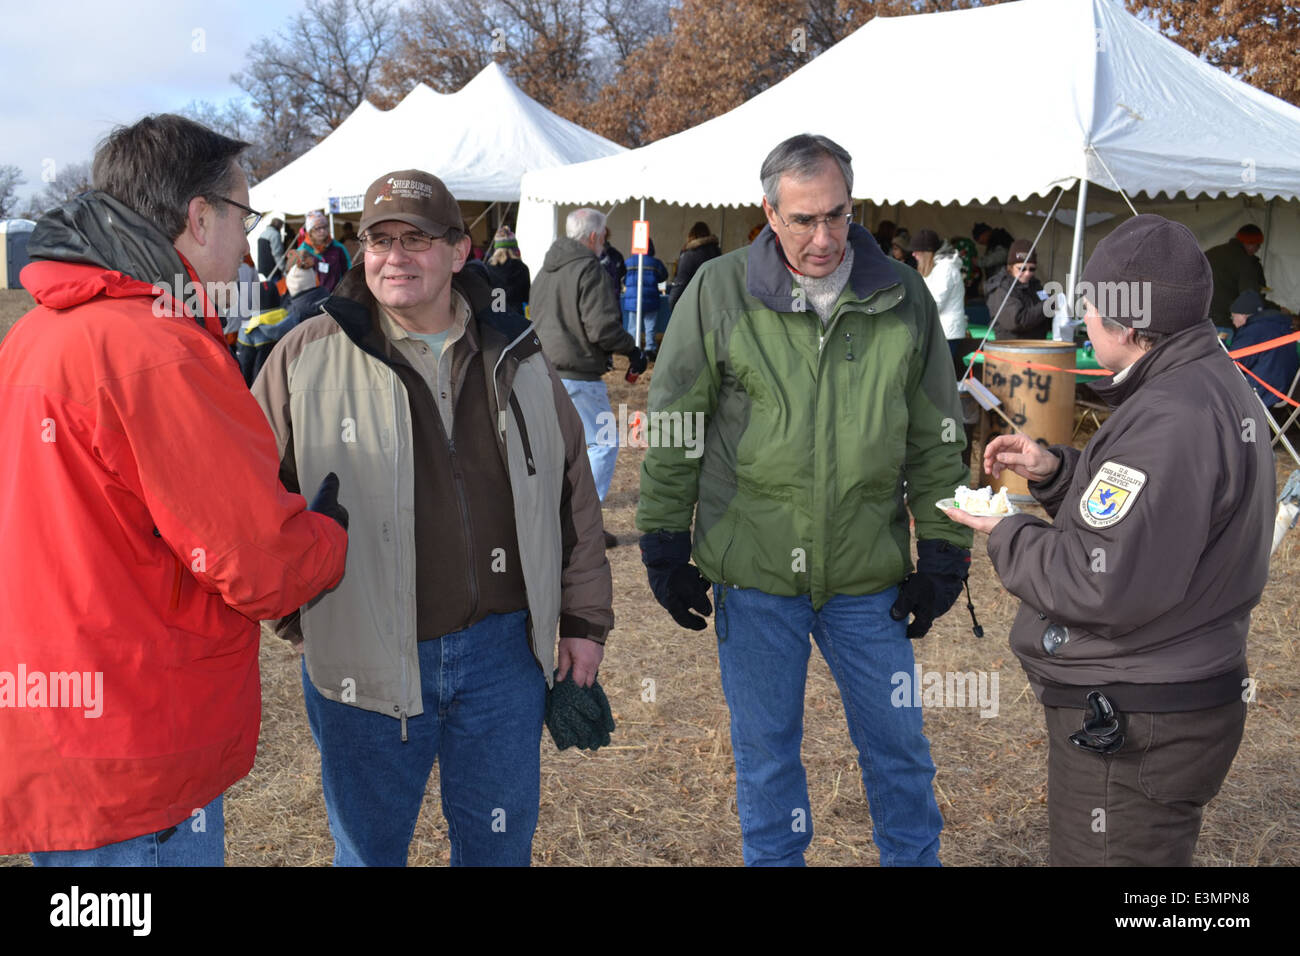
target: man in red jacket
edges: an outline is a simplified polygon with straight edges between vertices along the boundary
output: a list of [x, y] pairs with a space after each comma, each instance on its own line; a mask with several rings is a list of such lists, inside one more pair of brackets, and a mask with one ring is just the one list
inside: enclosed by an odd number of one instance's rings
[[258, 215], [247, 207], [248, 187], [236, 158], [245, 145], [178, 116], [160, 114], [115, 131], [95, 154], [94, 189], [42, 218], [31, 235], [22, 282], [38, 303], [0, 344], [0, 443], [8, 455], [0, 489], [0, 854], [29, 851], [38, 865], [222, 865], [224, 853], [223, 792], [253, 765], [260, 720], [257, 622], [289, 613], [341, 581], [346, 551], [346, 512], [337, 504], [337, 478], [327, 478], [311, 507], [280, 484], [274, 437], [225, 345], [210, 293], [231, 287]]

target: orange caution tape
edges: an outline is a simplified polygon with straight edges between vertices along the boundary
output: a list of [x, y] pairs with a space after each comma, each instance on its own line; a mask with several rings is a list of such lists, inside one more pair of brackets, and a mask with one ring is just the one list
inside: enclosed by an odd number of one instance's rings
[[[1300, 341], [1300, 332], [1294, 332], [1287, 335], [1271, 340], [1228, 352], [1229, 356], [1235, 360], [1251, 356]], [[1014, 361], [1000, 355], [995, 360], [1000, 363], [1049, 372], [1064, 372], [1077, 375], [1094, 376], [1106, 376], [1114, 374], [1110, 370], [1074, 369], [1029, 362]], [[1280, 398], [1294, 405], [1300, 406], [1289, 398], [1279, 393], [1237, 362], [1236, 364]], [[973, 355], [986, 354], [983, 342]]]
[[1260, 378], [1248, 368], [1238, 361], [1235, 364], [1244, 372], [1262, 385], [1270, 392], [1293, 407], [1300, 407], [1300, 403], [1281, 393], [1268, 383]]
[[1230, 357], [1237, 359], [1246, 357], [1276, 348], [1286, 344], [1294, 343], [1300, 340], [1300, 332], [1294, 332], [1287, 335], [1271, 340], [1229, 352]]

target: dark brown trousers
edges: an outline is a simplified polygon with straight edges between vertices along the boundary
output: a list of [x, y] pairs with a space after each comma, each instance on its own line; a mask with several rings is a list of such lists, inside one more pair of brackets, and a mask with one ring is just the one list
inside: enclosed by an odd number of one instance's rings
[[1050, 835], [1050, 863], [1054, 866], [1190, 866], [1200, 828], [1203, 808], [1217, 794], [1237, 752], [1243, 733], [1246, 703], [1238, 701], [1213, 709], [1170, 713], [1124, 713], [1125, 745], [1114, 754], [1102, 755], [1079, 749], [1068, 737], [1081, 729], [1086, 710], [1045, 706], [1049, 743], [1048, 803]]

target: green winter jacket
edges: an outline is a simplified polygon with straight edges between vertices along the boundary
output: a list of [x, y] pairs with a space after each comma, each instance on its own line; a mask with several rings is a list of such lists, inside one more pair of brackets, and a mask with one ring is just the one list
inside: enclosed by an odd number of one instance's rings
[[[885, 257], [869, 233], [855, 224], [848, 235], [855, 254], [851, 274], [826, 327], [797, 290], [769, 226], [748, 247], [705, 263], [681, 296], [662, 346], [649, 394], [649, 447], [642, 468], [637, 525], [643, 532], [689, 530], [694, 516], [694, 561], [709, 580], [784, 596], [809, 594], [816, 609], [836, 594], [872, 595], [899, 583], [912, 568], [905, 486], [919, 539], [943, 540], [970, 549], [973, 533], [947, 519], [934, 505], [968, 479], [961, 458], [965, 437], [950, 356], [934, 303], [919, 273]], [[689, 427], [700, 421], [706, 426], [702, 452]]]

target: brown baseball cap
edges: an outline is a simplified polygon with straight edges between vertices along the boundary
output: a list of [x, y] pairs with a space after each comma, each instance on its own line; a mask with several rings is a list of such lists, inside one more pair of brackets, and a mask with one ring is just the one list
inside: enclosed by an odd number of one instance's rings
[[1015, 239], [1009, 248], [1007, 262], [1008, 266], [1019, 263], [1037, 263], [1037, 253], [1029, 239]]
[[409, 169], [385, 174], [372, 183], [366, 191], [359, 231], [364, 232], [369, 226], [382, 221], [395, 220], [415, 226], [431, 236], [442, 237], [451, 229], [465, 230], [458, 203], [440, 179], [429, 173], [419, 170]]

